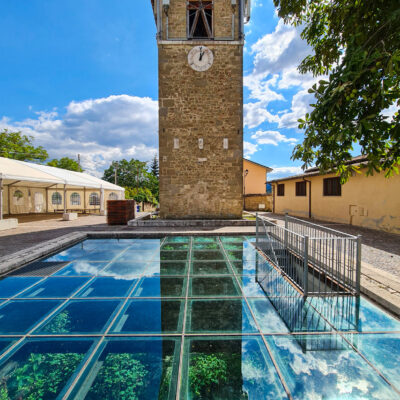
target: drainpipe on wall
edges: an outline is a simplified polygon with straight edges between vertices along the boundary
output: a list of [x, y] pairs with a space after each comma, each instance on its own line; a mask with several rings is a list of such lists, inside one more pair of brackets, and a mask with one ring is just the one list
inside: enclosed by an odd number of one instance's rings
[[[272, 212], [275, 213], [275, 184], [274, 184], [270, 187], [272, 187], [273, 201], [273, 207]], [[278, 184], [277, 182], [276, 185]]]
[[306, 179], [303, 176], [303, 179], [304, 181], [309, 183], [309, 208], [308, 206], [309, 210], [309, 214], [308, 212], [309, 216], [308, 216], [311, 220], [312, 216], [311, 201], [311, 181]]

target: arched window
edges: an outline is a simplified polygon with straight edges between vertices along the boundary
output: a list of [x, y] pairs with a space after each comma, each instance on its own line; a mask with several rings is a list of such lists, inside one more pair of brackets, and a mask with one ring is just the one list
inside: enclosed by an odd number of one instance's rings
[[81, 203], [81, 198], [79, 193], [75, 192], [73, 192], [70, 197], [71, 206], [72, 205], [80, 205]]
[[118, 200], [118, 196], [115, 192], [111, 192], [109, 195], [109, 200]]
[[55, 205], [61, 205], [62, 203], [62, 195], [58, 192], [54, 192], [52, 195], [52, 204]]
[[15, 205], [23, 205], [24, 203], [24, 199], [23, 192], [19, 190], [16, 190], [13, 195], [13, 201]]
[[89, 197], [89, 204], [92, 205], [100, 205], [100, 198], [98, 193], [91, 193]]

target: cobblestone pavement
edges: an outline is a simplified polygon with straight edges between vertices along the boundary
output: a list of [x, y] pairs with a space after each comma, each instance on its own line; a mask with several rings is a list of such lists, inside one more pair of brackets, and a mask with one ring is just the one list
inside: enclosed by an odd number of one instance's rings
[[[362, 235], [362, 261], [369, 264], [374, 267], [392, 274], [400, 278], [400, 235], [359, 227], [344, 224], [332, 223], [320, 221], [311, 221], [321, 225], [347, 233], [355, 236]], [[283, 224], [284, 216], [271, 213], [262, 213], [264, 215], [277, 220], [279, 224]]]

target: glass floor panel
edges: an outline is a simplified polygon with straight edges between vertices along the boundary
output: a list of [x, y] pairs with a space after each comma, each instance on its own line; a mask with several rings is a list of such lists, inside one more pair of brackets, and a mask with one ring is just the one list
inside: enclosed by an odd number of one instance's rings
[[[11, 344], [15, 343], [18, 339], [19, 338], [0, 338], [0, 355], [7, 350], [7, 349]], [[0, 392], [1, 394], [1, 389]], [[1, 396], [0, 398], [1, 400]]]
[[102, 276], [108, 276], [113, 277], [117, 279], [125, 279], [129, 280], [134, 279], [139, 277], [143, 274], [146, 269], [146, 263], [142, 262], [123, 262], [115, 261], [102, 271]]
[[198, 250], [219, 250], [220, 248], [219, 244], [216, 242], [204, 242], [202, 243], [194, 243], [193, 245], [193, 249]]
[[159, 259], [163, 261], [183, 261], [187, 260], [188, 256], [188, 251], [181, 250], [178, 250], [174, 251], [161, 251], [160, 254]]
[[117, 320], [115, 322], [111, 329], [111, 333], [129, 333], [136, 334], [140, 333], [157, 334], [163, 334], [180, 333], [182, 332], [184, 308], [184, 301], [176, 300], [152, 300], [154, 299], [142, 300], [137, 299], [129, 301]]
[[183, 243], [185, 242], [179, 243], [170, 243], [166, 242], [161, 248], [161, 250], [170, 250], [174, 251], [179, 250], [188, 250], [189, 248], [189, 243]]
[[50, 298], [54, 297], [57, 298], [68, 297], [78, 290], [82, 286], [89, 280], [89, 278], [75, 277], [70, 278], [58, 277], [51, 277], [36, 285], [30, 289], [25, 291], [17, 297], [30, 298]]
[[361, 297], [357, 305], [357, 298], [351, 297], [335, 297], [326, 299], [312, 298], [308, 300], [328, 321], [334, 325], [336, 329], [344, 331], [355, 330], [360, 332], [393, 331], [400, 331], [400, 321], [395, 319], [366, 299]]
[[234, 278], [229, 276], [223, 277], [217, 276], [219, 277], [191, 277], [189, 285], [190, 289], [189, 296], [192, 297], [218, 297], [222, 296], [227, 297], [234, 296], [232, 297], [237, 297], [241, 295], [240, 289], [238, 288]]
[[216, 260], [224, 260], [224, 256], [222, 252], [221, 251], [209, 250], [195, 250], [194, 252], [193, 259], [197, 261]]
[[94, 341], [90, 339], [79, 338], [81, 339], [49, 339], [39, 340], [31, 339], [23, 342], [23, 345], [18, 347], [11, 355], [0, 361], [0, 375], [1, 379], [0, 398], [6, 400], [16, 399], [37, 400], [45, 400], [61, 398], [70, 385], [72, 380], [81, 367], [93, 345]]
[[96, 353], [74, 391], [70, 399], [81, 400], [89, 400], [108, 399], [112, 400], [147, 399], [172, 400], [176, 398], [178, 367], [179, 369], [180, 338], [155, 338], [110, 338], [105, 341]]
[[84, 261], [77, 261], [71, 263], [53, 275], [54, 276], [66, 276], [70, 277], [75, 276], [95, 276], [100, 274], [102, 270], [106, 267], [107, 263], [92, 262]]
[[242, 338], [226, 336], [222, 337], [186, 337], [184, 347], [182, 380], [181, 399], [216, 399], [288, 399], [286, 394], [264, 344], [260, 337], [244, 337]]
[[351, 335], [346, 336], [359, 351], [400, 391], [400, 334], [364, 334], [360, 335]]
[[256, 326], [248, 310], [246, 303], [240, 299], [209, 300], [200, 299], [196, 300], [189, 300], [188, 307], [186, 327], [186, 333], [246, 333], [257, 332]]
[[113, 277], [97, 277], [87, 285], [81, 289], [79, 293], [74, 296], [77, 297], [85, 298], [100, 297], [126, 297], [133, 285], [137, 283], [138, 279], [129, 280], [121, 279], [117, 279]]
[[[43, 260], [33, 262], [28, 277], [6, 277], [0, 281], [0, 400], [97, 399], [157, 399], [270, 400], [291, 398], [312, 400], [389, 399], [399, 398], [400, 322], [364, 298], [338, 296], [321, 299], [309, 296], [306, 300], [253, 248], [253, 237], [194, 237], [183, 236], [158, 239], [88, 239]], [[47, 375], [54, 378], [51, 383], [47, 383]], [[53, 371], [46, 374], [50, 363]], [[33, 382], [28, 388], [25, 382]]]
[[184, 297], [186, 294], [186, 278], [180, 277], [144, 277], [135, 290], [133, 295], [136, 297]]
[[144, 274], [148, 275], [187, 275], [188, 262], [184, 261], [160, 261], [156, 262], [152, 262], [148, 264]]
[[267, 341], [271, 347], [273, 355], [279, 366], [294, 398], [299, 400], [316, 398], [325, 399], [375, 399], [384, 400], [395, 399], [400, 396], [349, 346], [339, 335], [300, 335], [296, 336], [266, 336]]
[[136, 262], [134, 263], [141, 262], [146, 263], [153, 260], [154, 259], [159, 259], [159, 251], [157, 250], [151, 249], [147, 250], [135, 249], [128, 249], [115, 260], [118, 262]]
[[229, 268], [227, 263], [223, 261], [196, 261], [192, 263], [191, 270], [191, 274], [196, 275], [222, 274], [231, 274], [231, 270]]
[[9, 298], [14, 296], [23, 290], [33, 285], [41, 280], [43, 278], [35, 277], [7, 277], [0, 280], [0, 298]]
[[50, 300], [14, 300], [16, 301], [11, 301], [4, 304], [0, 307], [0, 334], [25, 334], [37, 324], [45, 316], [56, 307], [62, 303], [62, 301]]
[[96, 334], [104, 332], [106, 325], [116, 310], [120, 302], [116, 300], [69, 300], [66, 305], [41, 326], [35, 330], [34, 334], [75, 334], [84, 333]]
[[252, 297], [265, 297], [265, 293], [261, 287], [256, 280], [255, 276], [239, 276], [239, 283], [245, 295], [245, 296]]

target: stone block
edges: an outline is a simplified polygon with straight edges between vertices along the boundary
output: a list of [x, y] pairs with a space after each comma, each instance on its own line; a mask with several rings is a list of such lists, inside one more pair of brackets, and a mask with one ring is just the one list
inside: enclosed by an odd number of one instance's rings
[[78, 214], [76, 213], [63, 213], [63, 215], [62, 219], [65, 221], [72, 221], [78, 219]]
[[0, 231], [17, 228], [18, 226], [18, 219], [12, 218], [8, 218], [10, 219], [6, 219], [0, 220]]

